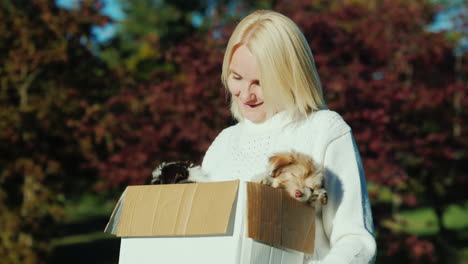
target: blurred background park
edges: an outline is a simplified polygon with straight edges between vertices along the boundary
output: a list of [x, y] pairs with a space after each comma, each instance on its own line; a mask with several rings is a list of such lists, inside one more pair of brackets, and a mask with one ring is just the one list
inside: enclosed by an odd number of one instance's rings
[[304, 32], [314, 54], [329, 108], [340, 113], [352, 127], [363, 159], [373, 209], [378, 247], [377, 263], [468, 263], [468, 198], [467, 194], [468, 154], [468, 81], [468, 2], [461, 0], [208, 0], [195, 1], [175, 0], [1, 0], [0, 5], [0, 263], [117, 263], [120, 242], [117, 238], [105, 235], [102, 231], [117, 199], [127, 185], [145, 183], [156, 165], [162, 161], [175, 160], [201, 161], [208, 146], [221, 129], [234, 123], [229, 113], [227, 96], [220, 83], [221, 64], [227, 39], [238, 21], [254, 9], [274, 9], [292, 18]]

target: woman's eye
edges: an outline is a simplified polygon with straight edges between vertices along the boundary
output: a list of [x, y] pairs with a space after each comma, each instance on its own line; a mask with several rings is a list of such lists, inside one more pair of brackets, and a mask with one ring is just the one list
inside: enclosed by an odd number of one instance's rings
[[241, 77], [238, 75], [233, 75], [233, 78], [236, 80], [241, 80]]

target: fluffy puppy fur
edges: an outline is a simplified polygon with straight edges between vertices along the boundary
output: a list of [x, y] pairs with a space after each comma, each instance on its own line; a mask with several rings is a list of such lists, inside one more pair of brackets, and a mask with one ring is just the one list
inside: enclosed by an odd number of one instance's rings
[[187, 183], [202, 182], [206, 182], [210, 181], [208, 177], [202, 170], [200, 166], [195, 166], [195, 164], [189, 161], [175, 161], [173, 162], [162, 162], [152, 173], [151, 184], [166, 184]]
[[322, 168], [318, 167], [310, 156], [296, 151], [292, 151], [290, 152], [283, 152], [275, 154], [269, 158], [268, 174], [259, 180], [260, 183], [269, 185], [275, 188], [282, 188], [293, 198], [301, 202], [306, 202], [313, 206], [314, 206], [316, 201], [321, 201], [322, 205], [327, 203], [327, 195], [326, 191], [323, 187], [324, 173]]

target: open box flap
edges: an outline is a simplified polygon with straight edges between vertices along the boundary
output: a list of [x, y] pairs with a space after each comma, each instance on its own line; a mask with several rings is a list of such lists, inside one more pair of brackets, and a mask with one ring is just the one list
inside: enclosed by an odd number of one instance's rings
[[236, 198], [239, 185], [239, 180], [233, 181], [205, 183], [157, 185], [129, 186], [121, 197], [113, 213], [105, 231], [123, 237], [144, 237], [177, 236], [223, 235], [229, 233], [230, 222], [234, 220], [231, 216]]
[[253, 239], [268, 243], [279, 247], [283, 247], [306, 253], [313, 254], [314, 250], [315, 228], [315, 209], [307, 204], [299, 202], [289, 197], [285, 191], [256, 183], [251, 182], [247, 182], [247, 217], [248, 221], [247, 236]]

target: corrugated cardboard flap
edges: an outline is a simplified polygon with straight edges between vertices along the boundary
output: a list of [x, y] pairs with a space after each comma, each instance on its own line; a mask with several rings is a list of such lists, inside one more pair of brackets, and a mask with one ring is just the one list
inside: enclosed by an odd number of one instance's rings
[[233, 208], [237, 195], [239, 185], [238, 181], [202, 183], [134, 186], [129, 186], [115, 208], [105, 232], [109, 232], [122, 237], [142, 237], [175, 236], [216, 235], [227, 234], [232, 218]]
[[248, 237], [280, 247], [283, 247], [306, 253], [313, 254], [314, 249], [315, 229], [315, 209], [307, 204], [301, 203], [291, 198], [282, 190], [251, 182], [247, 182], [247, 201]]

